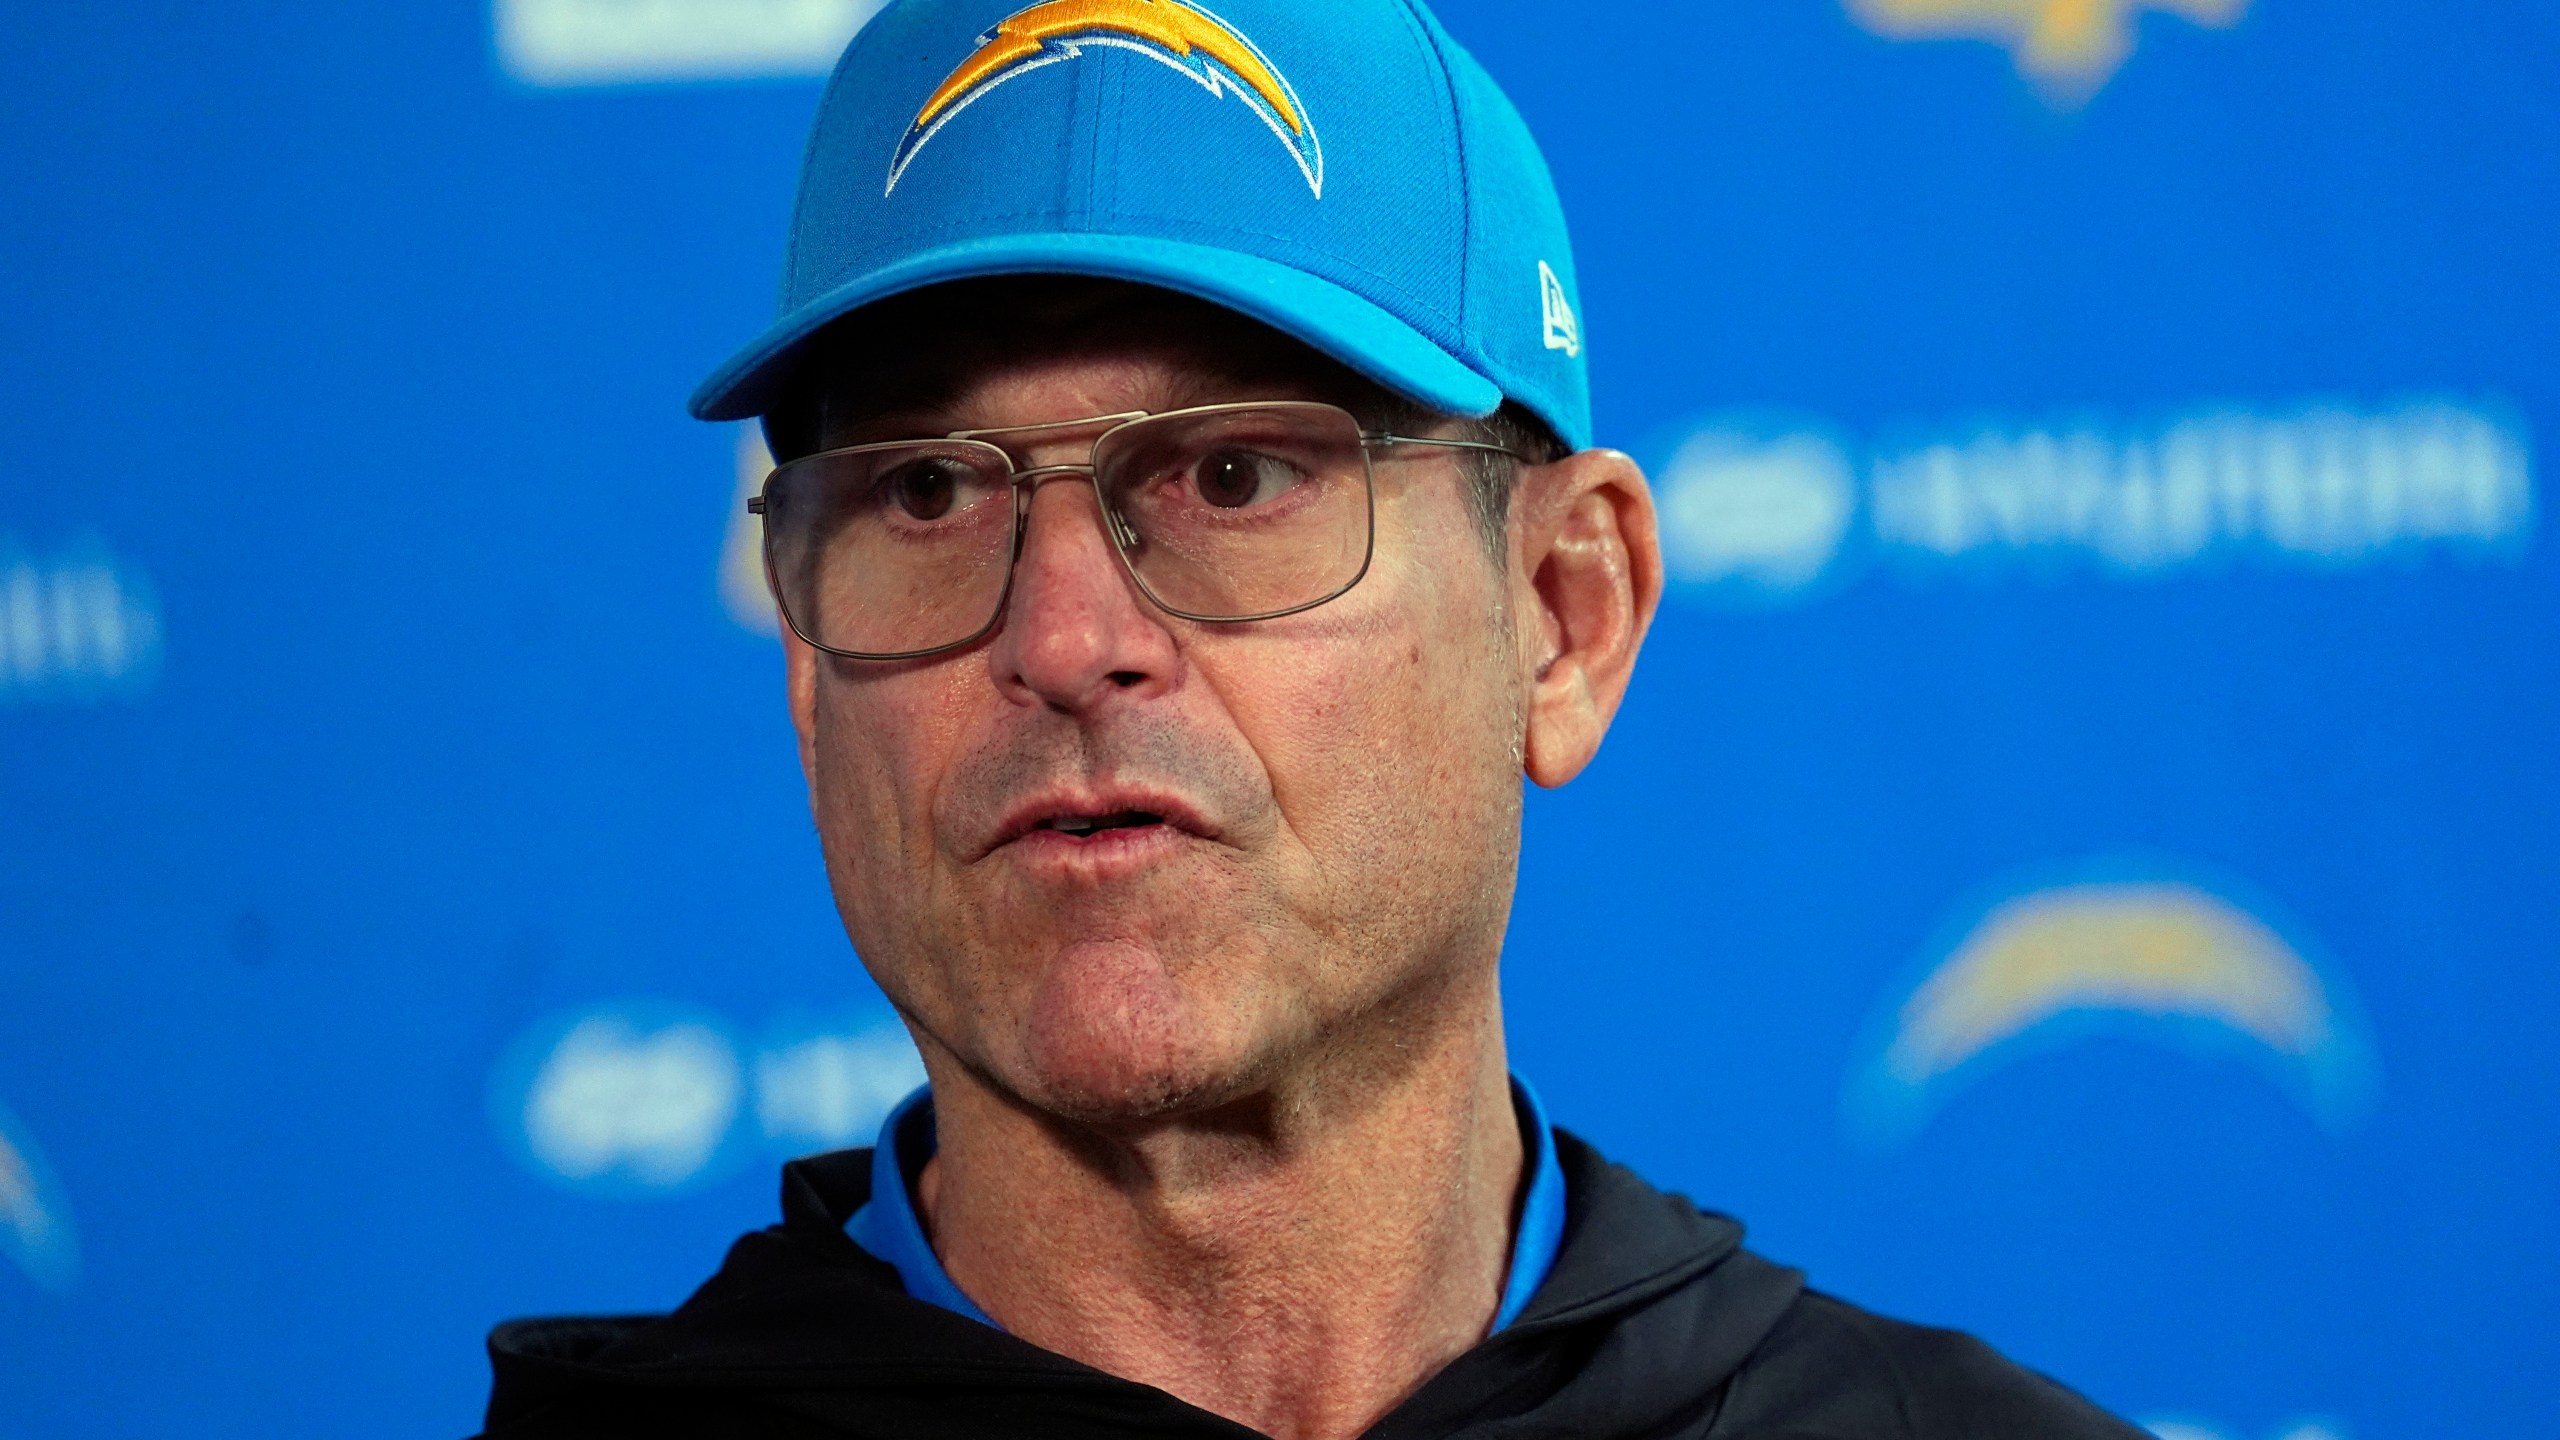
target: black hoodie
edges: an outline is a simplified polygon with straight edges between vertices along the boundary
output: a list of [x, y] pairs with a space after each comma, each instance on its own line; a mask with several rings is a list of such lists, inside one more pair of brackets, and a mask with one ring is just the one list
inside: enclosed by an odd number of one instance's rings
[[[1568, 1218], [1562, 1247], [1546, 1282], [1514, 1323], [1458, 1357], [1366, 1432], [1370, 1440], [1546, 1440], [2146, 1440], [2140, 1432], [1963, 1335], [1884, 1319], [1803, 1287], [1801, 1275], [1741, 1250], [1739, 1225], [1660, 1192], [1559, 1129]], [[1147, 1386], [1110, 1375], [904, 1294], [894, 1271], [849, 1240], [843, 1222], [869, 1197], [870, 1151], [850, 1150], [785, 1166], [782, 1224], [739, 1239], [719, 1273], [668, 1317], [531, 1320], [501, 1325], [488, 1341], [496, 1376], [486, 1419], [488, 1440], [614, 1437], [618, 1440], [813, 1440], [868, 1437], [1151, 1437], [1248, 1440], [1257, 1433]]]

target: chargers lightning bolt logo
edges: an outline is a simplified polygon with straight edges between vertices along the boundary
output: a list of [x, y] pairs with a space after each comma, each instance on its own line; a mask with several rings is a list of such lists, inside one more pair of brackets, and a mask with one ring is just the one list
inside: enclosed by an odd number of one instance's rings
[[2017, 70], [2059, 108], [2072, 108], [2089, 99], [2133, 53], [2136, 17], [2150, 9], [2176, 14], [2200, 26], [2226, 28], [2238, 22], [2250, 0], [1848, 0], [1849, 8], [1870, 30], [1892, 39], [1968, 37], [1992, 40], [2011, 49]]
[[1317, 198], [1322, 195], [1323, 165], [1320, 145], [1305, 108], [1286, 79], [1252, 42], [1216, 15], [1182, 0], [1048, 0], [1016, 12], [979, 37], [978, 48], [929, 95], [908, 128], [893, 157], [884, 194], [891, 193], [916, 155], [967, 107], [1002, 84], [1042, 67], [1079, 58], [1087, 46], [1117, 47], [1154, 59], [1201, 85], [1210, 95], [1230, 94], [1254, 111], [1286, 148]]

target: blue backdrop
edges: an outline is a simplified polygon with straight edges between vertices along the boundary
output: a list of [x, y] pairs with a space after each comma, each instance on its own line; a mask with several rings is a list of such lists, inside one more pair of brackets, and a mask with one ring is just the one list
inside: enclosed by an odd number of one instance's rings
[[[1878, 1308], [1971, 1328], [2178, 1440], [2360, 1440], [2558, 1434], [2560, 904], [2560, 596], [2536, 439], [2560, 429], [2560, 25], [2539, 9], [2454, 0], [1744, 0], [1721, 6], [1450, 0], [1444, 11], [1542, 135], [1575, 225], [1601, 434], [1653, 467], [1677, 582], [1609, 750], [1575, 787], [1535, 797], [1508, 970], [1515, 1052], [1564, 1124], [1752, 1227], [1759, 1248]], [[21, 0], [0, 16], [0, 1434], [39, 1437], [451, 1435], [473, 1428], [487, 1324], [515, 1313], [666, 1306], [770, 1211], [774, 1159], [860, 1137], [914, 1063], [843, 941], [820, 877], [767, 631], [731, 526], [752, 443], [680, 415], [690, 384], [764, 318], [814, 75], [870, 7], [862, 0], [471, 0], [197, 6]]]

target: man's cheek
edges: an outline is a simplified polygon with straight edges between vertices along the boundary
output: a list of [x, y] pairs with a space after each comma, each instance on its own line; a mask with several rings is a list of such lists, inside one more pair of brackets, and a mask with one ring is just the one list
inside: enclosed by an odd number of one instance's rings
[[1399, 853], [1410, 846], [1416, 827], [1430, 823], [1435, 779], [1458, 735], [1449, 728], [1452, 711], [1441, 680], [1429, 665], [1410, 663], [1408, 647], [1397, 646], [1393, 663], [1366, 667], [1299, 699], [1284, 711], [1291, 719], [1280, 739], [1290, 753], [1280, 761], [1300, 778], [1292, 788], [1306, 811], [1298, 823], [1326, 869], [1353, 867], [1373, 875], [1396, 864]]
[[882, 713], [882, 707], [858, 703], [859, 697], [840, 695], [821, 714], [817, 821], [839, 883], [846, 922], [868, 933], [856, 936], [877, 946], [894, 942], [917, 918], [907, 913], [940, 888], [943, 877], [933, 873], [935, 855], [925, 779], [933, 773], [930, 757], [919, 746], [931, 733], [899, 715]]

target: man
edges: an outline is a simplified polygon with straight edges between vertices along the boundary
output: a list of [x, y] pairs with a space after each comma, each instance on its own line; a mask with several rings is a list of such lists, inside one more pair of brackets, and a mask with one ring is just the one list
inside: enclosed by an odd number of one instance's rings
[[761, 495], [769, 575], [787, 625], [788, 693], [829, 877], [853, 944], [914, 1035], [931, 1083], [884, 1124], [878, 1146], [788, 1166], [781, 1225], [741, 1240], [718, 1276], [668, 1318], [522, 1322], [497, 1332], [490, 1435], [879, 1436], [2130, 1436], [2133, 1432], [1965, 1338], [1867, 1316], [1738, 1249], [1739, 1227], [1655, 1190], [1550, 1125], [1506, 1064], [1497, 979], [1527, 780], [1557, 786], [1589, 763], [1626, 688], [1662, 583], [1648, 488], [1628, 458], [1590, 445], [1580, 326], [1561, 212], [1534, 144], [1490, 79], [1410, 0], [1049, 0], [904, 0], [870, 23], [832, 80], [807, 156], [779, 320], [695, 396], [704, 418], [762, 417], [781, 464]]

